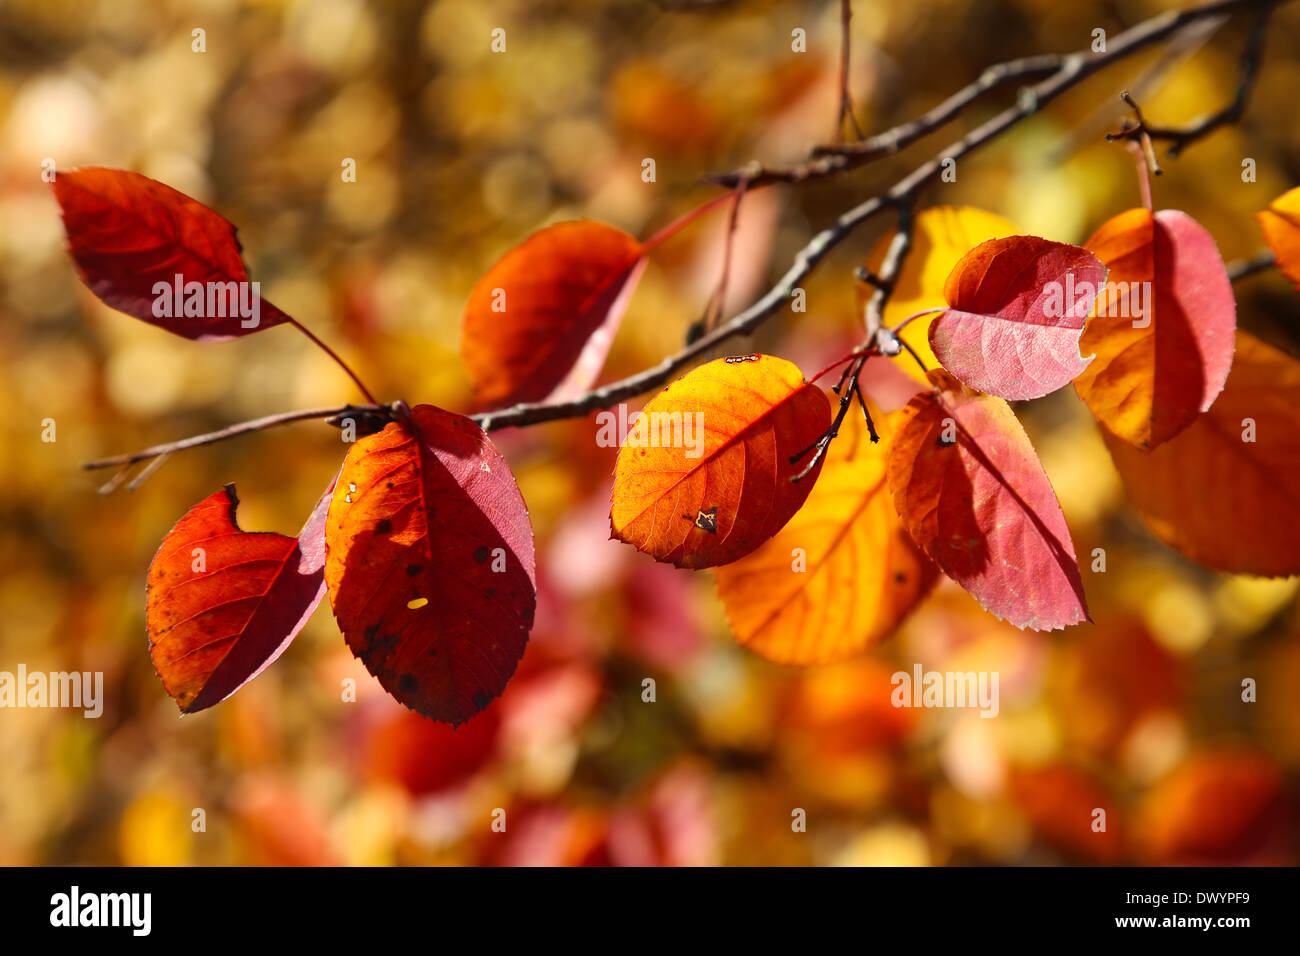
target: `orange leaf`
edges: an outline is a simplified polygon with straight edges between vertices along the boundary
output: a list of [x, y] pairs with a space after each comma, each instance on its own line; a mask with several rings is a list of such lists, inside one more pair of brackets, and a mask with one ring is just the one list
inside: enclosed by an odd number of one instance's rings
[[717, 587], [738, 642], [772, 661], [789, 664], [813, 664], [854, 656], [891, 633], [927, 594], [937, 578], [937, 570], [911, 540], [896, 513], [885, 481], [886, 450], [895, 416], [885, 417], [873, 409], [873, 418], [883, 443], [872, 443], [862, 418], [850, 413], [830, 447], [819, 481], [800, 509], [777, 534], [751, 554], [716, 570]]
[[536, 598], [533, 541], [528, 514], [510, 470], [483, 431], [469, 419], [427, 405], [415, 407], [408, 417], [352, 444], [340, 474], [326, 521], [327, 556], [325, 574], [335, 616], [351, 650], [395, 699], [423, 715], [454, 724], [465, 722], [504, 690], [523, 652], [533, 620]]
[[1279, 862], [1279, 848], [1287, 844], [1289, 811], [1282, 773], [1270, 757], [1253, 751], [1217, 749], [1193, 755], [1151, 789], [1145, 797], [1139, 814], [1144, 845], [1156, 861], [1167, 865], [1203, 865], [1265, 864]]
[[830, 425], [830, 406], [820, 389], [805, 382], [797, 366], [773, 356], [753, 355], [719, 359], [698, 367], [668, 386], [644, 407], [619, 450], [611, 506], [611, 535], [678, 567], [701, 568], [728, 563], [748, 554], [779, 530], [800, 507], [811, 490], [822, 465], [796, 483], [789, 480], [806, 465], [806, 457], [793, 465], [789, 459], [812, 445]]
[[525, 401], [564, 400], [587, 390], [598, 377], [631, 293], [645, 265], [645, 248], [639, 240], [613, 227], [589, 219], [560, 223], [540, 230], [505, 254], [473, 287], [464, 313], [461, 348], [464, 363], [481, 401], [493, 407]]
[[889, 450], [888, 475], [894, 503], [913, 538], [944, 571], [978, 599], [985, 609], [1017, 626], [1046, 631], [1081, 622], [1087, 615], [1074, 548], [1058, 500], [1030, 442], [1007, 402], [969, 390], [945, 370], [931, 370], [930, 377], [938, 390], [919, 394], [904, 409]]
[[236, 524], [237, 497], [232, 484], [192, 507], [168, 533], [153, 560], [148, 573], [146, 618], [151, 660], [166, 689], [184, 713], [194, 713], [224, 700], [270, 665], [294, 639], [323, 597], [323, 526], [328, 490], [298, 538], [268, 532], [244, 533]]
[[1140, 208], [1126, 211], [1106, 222], [1086, 244], [1110, 270], [1109, 281], [1086, 325], [1080, 344], [1081, 353], [1094, 352], [1096, 357], [1075, 381], [1076, 391], [1111, 433], [1136, 446], [1155, 447], [1175, 436], [1212, 405], [1222, 389], [1232, 364], [1235, 300], [1226, 270], [1210, 233], [1184, 213], [1174, 210], [1151, 211]]
[[1104, 438], [1131, 498], [1153, 535], [1194, 561], [1221, 571], [1279, 577], [1300, 572], [1300, 361], [1246, 333], [1238, 331], [1235, 363], [1226, 387], [1213, 407], [1177, 437], [1149, 453], [1104, 434]]
[[1267, 209], [1256, 214], [1266, 241], [1276, 256], [1278, 269], [1300, 289], [1300, 186], [1280, 196]]

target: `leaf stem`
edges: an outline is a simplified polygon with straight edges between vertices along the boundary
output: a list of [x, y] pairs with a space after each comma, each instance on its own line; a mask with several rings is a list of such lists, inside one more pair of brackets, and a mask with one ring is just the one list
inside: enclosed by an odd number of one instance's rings
[[647, 254], [663, 243], [670, 239], [701, 217], [724, 203], [737, 200], [737, 194], [734, 190], [730, 190], [694, 208], [662, 228], [642, 243], [642, 253]]
[[287, 316], [289, 322], [334, 360], [347, 374], [357, 386], [366, 399], [373, 405], [379, 404], [373, 395], [353, 370], [334, 350], [293, 317]]
[[921, 310], [905, 318], [896, 326], [889, 330], [892, 334], [896, 336], [909, 324], [914, 320], [925, 315], [940, 312], [946, 311], [949, 306], [940, 306]]

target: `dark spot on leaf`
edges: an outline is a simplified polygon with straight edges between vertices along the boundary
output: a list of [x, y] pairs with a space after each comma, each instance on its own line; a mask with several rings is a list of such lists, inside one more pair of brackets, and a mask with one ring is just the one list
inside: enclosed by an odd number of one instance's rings
[[706, 511], [701, 509], [697, 515], [694, 522], [695, 526], [711, 534], [716, 534], [717, 516], [717, 507], [715, 506]]
[[906, 583], [907, 578], [906, 574], [901, 572], [895, 573], [895, 581], [900, 584]]
[[401, 692], [408, 695], [413, 695], [419, 692], [419, 681], [413, 674], [407, 673], [399, 677], [398, 685]]
[[405, 572], [408, 577], [413, 577], [417, 575], [421, 572], [422, 566], [418, 564], [410, 564], [405, 567]]
[[380, 534], [389, 534], [392, 530], [392, 523], [390, 519], [385, 518], [380, 520], [375, 527], [375, 533]]
[[487, 561], [489, 554], [489, 549], [485, 546], [480, 546], [474, 551], [473, 556], [475, 562], [482, 564]]
[[487, 588], [484, 592], [484, 598], [490, 598], [494, 597], [496, 593], [494, 588]]
[[487, 694], [482, 691], [477, 691], [473, 697], [473, 703], [478, 710], [481, 710], [489, 704], [491, 699]]

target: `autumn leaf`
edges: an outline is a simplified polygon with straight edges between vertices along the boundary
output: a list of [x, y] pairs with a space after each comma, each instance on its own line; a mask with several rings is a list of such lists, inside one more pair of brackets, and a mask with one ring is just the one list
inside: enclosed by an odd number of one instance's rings
[[1079, 338], [1092, 303], [1106, 281], [1106, 269], [1093, 254], [1077, 246], [1019, 235], [986, 241], [962, 257], [948, 277], [943, 290], [948, 306], [929, 326], [929, 343], [939, 363], [970, 387], [1011, 401], [1039, 398], [1067, 384], [1088, 365], [1079, 352]]
[[[1127, 855], [1124, 836], [1125, 829], [1116, 797], [1099, 782], [1078, 768], [1065, 763], [1056, 763], [1038, 767], [1015, 767], [1008, 773], [1007, 788], [1008, 793], [1044, 841], [1084, 861], [1113, 866], [1121, 863]], [[1106, 813], [1103, 830], [1094, 828], [1098, 808]]]
[[1267, 209], [1256, 214], [1266, 241], [1275, 255], [1278, 269], [1300, 289], [1300, 186], [1280, 196]]
[[793, 465], [790, 459], [811, 446], [830, 425], [830, 406], [820, 389], [805, 382], [797, 366], [773, 356], [751, 355], [718, 359], [698, 367], [670, 384], [642, 409], [619, 450], [611, 502], [611, 535], [664, 562], [695, 569], [729, 563], [749, 553], [779, 530], [800, 507], [811, 490], [824, 461], [799, 482], [789, 480], [804, 468], [805, 459]]
[[58, 173], [52, 185], [62, 213], [70, 253], [85, 284], [108, 306], [184, 337], [201, 341], [219, 341], [249, 334], [292, 320], [250, 288], [234, 225], [210, 208], [166, 185], [134, 172], [100, 167], [83, 167]]
[[1153, 861], [1168, 865], [1266, 865], [1287, 859], [1283, 847], [1290, 831], [1287, 793], [1283, 776], [1272, 758], [1252, 750], [1217, 749], [1198, 753], [1187, 759], [1148, 791], [1140, 807], [1139, 820], [1143, 846]]
[[465, 722], [503, 691], [523, 653], [532, 624], [536, 601], [533, 537], [528, 513], [510, 470], [485, 433], [471, 420], [424, 404], [376, 434], [358, 440], [348, 451], [329, 509], [326, 527], [327, 556], [325, 574], [334, 614], [351, 650], [395, 699], [425, 716], [453, 724]]
[[642, 242], [616, 228], [589, 220], [560, 223], [538, 231], [508, 252], [482, 276], [471, 291], [463, 318], [461, 354], [480, 401], [493, 407], [527, 401], [564, 400], [588, 389], [599, 376], [620, 320], [647, 260]]
[[499, 707], [490, 707], [458, 727], [425, 719], [415, 712], [394, 706], [379, 719], [373, 718], [357, 745], [365, 776], [370, 781], [396, 784], [418, 797], [450, 789], [464, 783], [488, 762], [493, 755], [500, 727]]
[[[1017, 234], [1020, 230], [1005, 218], [974, 207], [956, 206], [934, 206], [922, 210], [914, 217], [911, 247], [885, 307], [883, 319], [886, 326], [895, 326], [914, 313], [927, 309], [945, 307], [944, 289], [947, 278], [961, 258], [983, 241]], [[928, 367], [937, 361], [930, 349], [928, 332], [933, 316], [921, 316], [910, 323], [899, 333], [902, 340], [912, 347]], [[872, 273], [880, 270], [893, 233], [881, 237], [863, 263]], [[858, 287], [859, 316], [874, 290], [872, 285], [860, 283]], [[906, 374], [927, 384], [924, 375], [913, 362], [902, 366]]]
[[170, 531], [153, 559], [147, 578], [146, 626], [155, 670], [183, 713], [193, 713], [223, 701], [277, 659], [302, 629], [324, 595], [324, 523], [333, 485], [322, 497], [297, 538], [269, 532], [244, 533], [236, 524], [237, 497], [232, 484], [192, 507]]
[[1106, 222], [1086, 244], [1110, 270], [1110, 281], [1083, 333], [1081, 349], [1097, 357], [1075, 381], [1076, 390], [1106, 429], [1131, 444], [1152, 448], [1172, 438], [1212, 405], [1222, 389], [1232, 363], [1233, 335], [1236, 323], [1235, 300], [1225, 266], [1209, 233], [1187, 214], [1174, 210], [1149, 211], [1139, 208], [1126, 211]]
[[1047, 476], [1015, 415], [1004, 401], [971, 391], [942, 369], [929, 372], [936, 390], [917, 395], [903, 411], [888, 453], [888, 479], [894, 503], [913, 538], [944, 571], [978, 599], [985, 609], [1017, 626], [1046, 631], [1081, 622], [1088, 615], [1070, 532]]
[[927, 594], [937, 578], [937, 570], [912, 541], [897, 516], [885, 480], [886, 449], [896, 416], [885, 417], [873, 408], [873, 417], [882, 443], [872, 443], [861, 417], [849, 415], [831, 444], [817, 484], [787, 525], [752, 553], [715, 571], [718, 591], [738, 642], [768, 659], [787, 664], [814, 664], [851, 657], [889, 635]]
[[1300, 573], [1300, 361], [1244, 332], [1238, 331], [1234, 366], [1224, 389], [1213, 407], [1172, 440], [1147, 453], [1106, 434], [1106, 443], [1132, 501], [1154, 535], [1195, 562], [1225, 572], [1277, 577]]

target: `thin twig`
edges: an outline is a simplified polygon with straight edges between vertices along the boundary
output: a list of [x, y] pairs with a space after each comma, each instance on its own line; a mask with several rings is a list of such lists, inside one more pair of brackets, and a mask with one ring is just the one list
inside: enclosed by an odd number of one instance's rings
[[863, 133], [857, 122], [849, 90], [850, 56], [851, 47], [850, 28], [852, 16], [851, 0], [841, 0], [841, 30], [840, 81], [840, 96], [833, 141], [837, 143], [843, 143], [843, 135], [844, 119], [848, 116], [858, 140], [862, 139]]
[[1230, 280], [1234, 282], [1273, 268], [1276, 264], [1276, 257], [1272, 251], [1264, 250], [1247, 259], [1238, 260], [1227, 265], [1227, 270]]
[[1240, 59], [1240, 77], [1234, 97], [1226, 106], [1182, 127], [1160, 127], [1146, 126], [1146, 132], [1152, 139], [1171, 142], [1167, 155], [1174, 159], [1189, 145], [1224, 125], [1238, 122], [1243, 116], [1261, 64], [1265, 38], [1270, 17], [1279, 0], [1261, 0], [1256, 10], [1255, 17]]
[[[858, 375], [870, 354], [864, 354], [854, 360], [841, 377], [839, 384], [832, 389], [839, 394], [838, 408], [830, 426], [814, 443], [791, 457], [790, 464], [795, 464], [811, 452], [812, 456], [800, 472], [790, 478], [790, 482], [799, 482], [815, 470], [826, 454], [832, 440], [836, 437], [855, 395], [860, 395], [858, 384]], [[875, 431], [873, 425], [869, 430], [874, 437]], [[864, 412], [867, 406], [863, 403]], [[873, 437], [873, 442], [879, 438]]]
[[377, 405], [348, 405], [334, 407], [309, 409], [280, 413], [232, 425], [220, 430], [151, 447], [130, 453], [111, 456], [84, 463], [83, 469], [90, 470], [118, 466], [129, 466], [136, 463], [186, 449], [218, 442], [241, 435], [289, 423], [310, 419], [322, 419], [336, 425], [348, 417], [383, 416], [390, 412], [389, 406]]
[[[1005, 62], [986, 69], [979, 78], [921, 116], [855, 143], [818, 147], [813, 150], [813, 160], [793, 166], [759, 166], [749, 169], [752, 185], [780, 182], [795, 183], [822, 178], [860, 167], [877, 158], [894, 154], [913, 142], [940, 129], [958, 117], [965, 108], [988, 92], [1014, 80], [1049, 75], [1059, 70], [1063, 57], [1056, 55], [1038, 55]], [[705, 181], [731, 188], [746, 170], [708, 174]]]
[[1149, 176], [1163, 173], [1155, 154], [1148, 126], [1140, 107], [1128, 91], [1123, 91], [1120, 95], [1121, 100], [1129, 106], [1134, 115], [1134, 120], [1125, 122], [1124, 126], [1119, 132], [1106, 134], [1107, 141], [1120, 141], [1133, 148], [1136, 153], [1144, 204], [1148, 210], [1152, 210]]
[[723, 262], [719, 282], [707, 306], [702, 326], [703, 333], [711, 332], [724, 313], [726, 296], [730, 273], [734, 238], [737, 227], [741, 204], [748, 187], [748, 181], [743, 179], [735, 188], [733, 201], [726, 229], [723, 256]]

